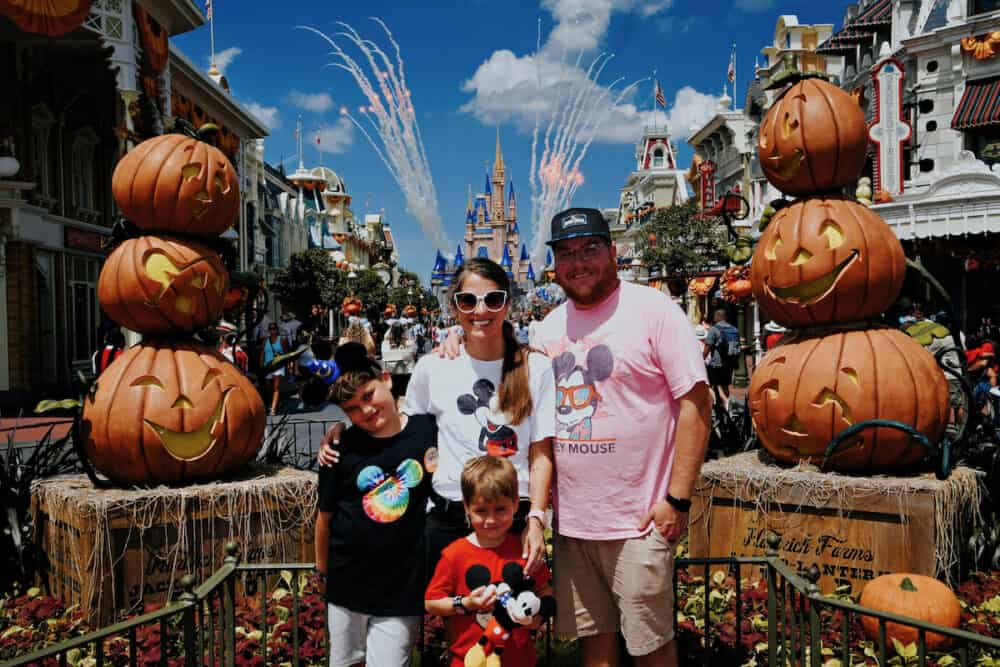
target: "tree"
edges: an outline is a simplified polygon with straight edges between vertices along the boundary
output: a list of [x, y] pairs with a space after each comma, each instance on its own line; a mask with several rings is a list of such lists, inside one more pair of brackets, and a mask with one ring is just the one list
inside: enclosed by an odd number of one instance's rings
[[362, 301], [365, 312], [370, 321], [376, 321], [381, 318], [383, 312], [389, 301], [388, 296], [388, 291], [380, 275], [372, 269], [360, 269], [356, 271], [357, 277], [348, 281], [349, 288]]
[[650, 270], [659, 267], [665, 279], [676, 278], [684, 279], [707, 270], [726, 266], [728, 261], [725, 252], [727, 230], [715, 217], [705, 217], [699, 214], [697, 203], [693, 200], [681, 205], [658, 209], [649, 222], [642, 227], [643, 236], [638, 245], [641, 258]]
[[328, 252], [319, 248], [313, 248], [292, 255], [288, 266], [279, 271], [271, 285], [271, 291], [285, 307], [289, 308], [300, 318], [309, 314], [312, 305], [319, 304], [333, 308], [338, 308], [347, 291], [346, 276], [338, 270]]

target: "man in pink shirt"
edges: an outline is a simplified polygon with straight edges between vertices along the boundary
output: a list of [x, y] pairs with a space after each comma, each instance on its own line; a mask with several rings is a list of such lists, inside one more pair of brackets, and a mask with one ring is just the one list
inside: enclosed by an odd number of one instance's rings
[[638, 666], [678, 664], [674, 639], [672, 573], [675, 544], [686, 529], [691, 496], [699, 474], [708, 437], [711, 402], [701, 350], [684, 313], [664, 292], [618, 280], [615, 249], [604, 216], [596, 209], [572, 208], [556, 215], [550, 224], [557, 282], [570, 299], [549, 314], [534, 332], [533, 342], [552, 358], [557, 390], [554, 582], [557, 600], [556, 632], [565, 639], [580, 639], [585, 667], [617, 664], [617, 632], [621, 632]]

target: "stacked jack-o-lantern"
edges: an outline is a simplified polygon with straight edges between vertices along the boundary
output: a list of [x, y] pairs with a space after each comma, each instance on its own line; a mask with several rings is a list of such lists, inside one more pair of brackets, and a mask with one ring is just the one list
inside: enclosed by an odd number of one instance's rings
[[261, 443], [265, 422], [264, 406], [255, 388], [239, 370], [212, 348], [194, 340], [192, 334], [217, 322], [223, 306], [230, 278], [219, 255], [199, 239], [215, 239], [235, 221], [240, 201], [237, 176], [229, 160], [213, 146], [179, 134], [168, 134], [143, 142], [126, 155], [115, 168], [112, 183], [114, 197], [124, 217], [145, 234], [125, 240], [109, 255], [99, 276], [98, 297], [103, 309], [119, 324], [144, 335], [143, 342], [128, 349], [98, 377], [83, 407], [84, 450], [93, 466], [117, 484], [176, 484], [216, 479], [237, 470], [254, 457]]
[[[777, 460], [793, 463], [804, 460], [842, 471], [871, 472], [913, 467], [928, 453], [907, 431], [882, 424], [862, 429], [861, 422], [886, 420], [910, 426], [936, 445], [949, 419], [947, 383], [934, 358], [910, 337], [873, 321], [897, 299], [903, 284], [906, 265], [902, 247], [890, 228], [875, 212], [839, 192], [854, 186], [865, 161], [867, 130], [862, 110], [848, 94], [820, 78], [805, 78], [792, 85], [774, 103], [761, 124], [757, 148], [760, 163], [768, 180], [784, 193], [798, 198], [772, 215], [756, 246], [751, 267], [754, 296], [767, 316], [792, 330], [785, 343], [767, 352], [754, 372], [747, 397], [753, 422], [762, 444]], [[844, 431], [857, 424], [857, 431], [826, 457], [828, 445]]]

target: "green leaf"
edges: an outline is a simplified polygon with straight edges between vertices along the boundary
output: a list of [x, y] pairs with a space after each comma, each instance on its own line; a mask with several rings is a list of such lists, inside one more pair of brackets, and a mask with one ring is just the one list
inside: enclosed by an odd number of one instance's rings
[[26, 596], [30, 598], [34, 598], [39, 596], [42, 590], [38, 587], [32, 587], [27, 590]]
[[272, 594], [272, 598], [276, 601], [280, 601], [289, 595], [289, 591], [284, 588], [277, 588]]
[[937, 659], [938, 667], [951, 667], [954, 665], [958, 664], [958, 660], [954, 657], [950, 655], [944, 655]]
[[69, 409], [73, 409], [82, 407], [82, 403], [76, 399], [68, 399], [60, 400], [47, 399], [39, 402], [33, 411], [38, 414], [58, 409], [62, 410]]
[[248, 639], [260, 641], [263, 636], [262, 630], [255, 630], [250, 632], [246, 635]]
[[67, 660], [68, 664], [74, 666], [72, 667], [77, 667], [79, 664], [82, 656], [82, 652], [80, 648], [75, 648], [69, 650], [66, 655]]
[[721, 585], [725, 582], [726, 578], [726, 573], [720, 570], [715, 572], [712, 576], [712, 581], [717, 585]]
[[291, 589], [293, 585], [293, 581], [294, 575], [290, 570], [280, 570], [280, 577], [285, 583], [287, 588]]
[[289, 617], [291, 612], [288, 608], [280, 605], [279, 605], [274, 608], [275, 615], [280, 622], [286, 621]]

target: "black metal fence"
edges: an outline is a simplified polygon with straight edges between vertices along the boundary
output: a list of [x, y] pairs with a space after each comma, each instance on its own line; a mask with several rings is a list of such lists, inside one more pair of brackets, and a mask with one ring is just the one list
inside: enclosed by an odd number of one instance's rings
[[[160, 650], [154, 656], [162, 666], [182, 664], [187, 667], [246, 664], [325, 664], [328, 643], [324, 604], [303, 601], [302, 575], [312, 569], [312, 564], [238, 564], [237, 545], [229, 543], [223, 566], [198, 587], [190, 576], [181, 580], [182, 593], [176, 601], [155, 611], [22, 656], [6, 664], [12, 667], [35, 665], [68, 665], [77, 661], [82, 650], [100, 666], [108, 664], [140, 665], [140, 643], [154, 641]], [[1000, 640], [862, 607], [854, 603], [821, 595], [818, 588], [819, 573], [815, 569], [807, 578], [797, 574], [779, 557], [772, 539], [765, 557], [678, 559], [677, 570], [701, 571], [705, 588], [700, 618], [704, 632], [694, 651], [702, 665], [742, 664], [743, 658], [737, 656], [742, 645], [745, 594], [738, 582], [755, 573], [766, 583], [766, 664], [818, 667], [834, 657], [845, 667], [857, 663], [851, 653], [852, 620], [865, 616], [876, 619], [879, 628], [873, 657], [879, 665], [889, 664], [895, 649], [887, 641], [887, 623], [897, 623], [917, 630], [917, 653], [899, 664], [927, 665], [927, 637], [930, 632], [949, 637], [956, 643], [959, 666], [985, 664], [983, 655], [1000, 658]], [[727, 659], [717, 649], [723, 639], [713, 615], [713, 596], [719, 592], [707, 583], [718, 568], [734, 574], [737, 591], [733, 599], [734, 609], [716, 610], [735, 614], [736, 652]], [[315, 607], [312, 611], [323, 616], [320, 630], [314, 622], [311, 636], [301, 631], [301, 612], [308, 603]], [[237, 601], [253, 609], [252, 618], [238, 618]], [[278, 656], [270, 638], [278, 632], [286, 639]], [[549, 640], [540, 663], [550, 665]], [[291, 597], [290, 607], [286, 600], [278, 614], [277, 603]], [[143, 664], [149, 664], [150, 653], [142, 655]]]

